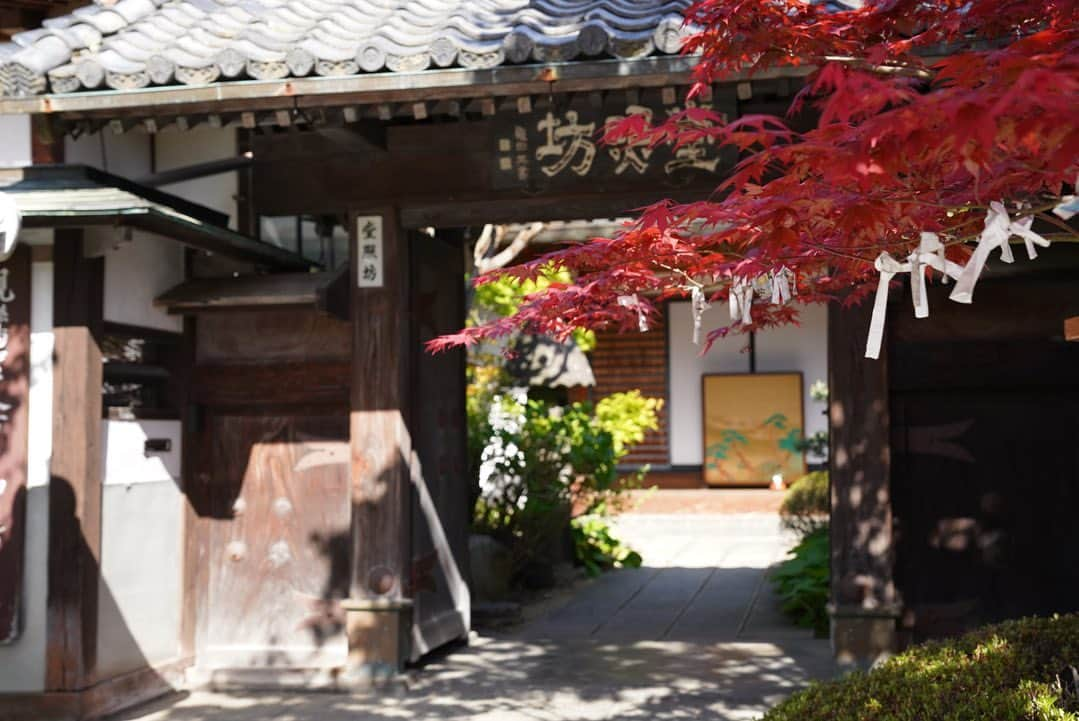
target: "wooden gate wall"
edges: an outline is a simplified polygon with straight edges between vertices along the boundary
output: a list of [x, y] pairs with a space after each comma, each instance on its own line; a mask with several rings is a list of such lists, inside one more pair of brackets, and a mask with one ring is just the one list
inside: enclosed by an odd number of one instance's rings
[[[896, 534], [895, 580], [905, 611], [899, 626], [915, 640], [960, 632], [978, 624], [1019, 616], [1078, 610], [1079, 566], [1069, 561], [1068, 549], [1079, 547], [1079, 529], [1073, 517], [1079, 496], [1079, 345], [1064, 342], [1062, 319], [1079, 313], [1079, 270], [1035, 274], [980, 282], [972, 307], [948, 302], [947, 287], [932, 289], [930, 320], [914, 320], [907, 307], [897, 303], [890, 325], [891, 492]], [[1035, 263], [1050, 264], [1063, 253], [1047, 253]]]
[[347, 659], [347, 646], [338, 601], [348, 595], [351, 544], [350, 524], [348, 401], [350, 377], [351, 339], [348, 323], [308, 310], [263, 310], [204, 314], [188, 324], [196, 325], [192, 393], [194, 408], [188, 415], [190, 473], [185, 488], [189, 502], [185, 639], [202, 668], [341, 667]]

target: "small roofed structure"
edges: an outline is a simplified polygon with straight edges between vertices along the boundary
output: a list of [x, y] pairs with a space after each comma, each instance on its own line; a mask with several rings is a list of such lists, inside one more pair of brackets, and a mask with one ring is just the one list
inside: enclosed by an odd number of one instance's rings
[[0, 171], [0, 191], [12, 195], [26, 228], [44, 228], [122, 226], [170, 237], [192, 248], [273, 270], [308, 270], [314, 265], [299, 255], [230, 230], [224, 214], [175, 196], [87, 166], [71, 165], [44, 165]]
[[551, 388], [587, 388], [595, 385], [595, 380], [590, 363], [586, 355], [574, 341], [559, 342], [550, 337], [525, 334], [518, 339], [514, 346], [513, 353], [507, 364], [507, 371], [512, 378], [524, 385]]

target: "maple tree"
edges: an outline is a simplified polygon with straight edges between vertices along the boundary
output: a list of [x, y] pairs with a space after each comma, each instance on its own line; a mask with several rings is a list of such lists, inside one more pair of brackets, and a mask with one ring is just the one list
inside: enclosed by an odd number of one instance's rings
[[1073, 208], [1079, 138], [1074, 119], [1079, 88], [1078, 0], [882, 0], [843, 10], [797, 0], [701, 0], [687, 9], [686, 22], [696, 29], [684, 51], [699, 54], [690, 99], [712, 84], [792, 66], [812, 66], [805, 85], [793, 99], [789, 116], [810, 109], [818, 114], [814, 128], [798, 133], [785, 118], [751, 114], [727, 121], [706, 107], [690, 107], [653, 126], [642, 116], [630, 116], [605, 128], [603, 142], [679, 146], [701, 140], [739, 149], [741, 159], [709, 200], [684, 204], [664, 199], [648, 207], [619, 235], [574, 245], [477, 279], [478, 284], [506, 274], [529, 280], [553, 267], [572, 271], [574, 282], [554, 283], [525, 300], [516, 313], [430, 342], [434, 351], [525, 330], [565, 338], [576, 328], [644, 329], [664, 299], [691, 295], [698, 315], [708, 302], [728, 301], [733, 323], [707, 333], [707, 344], [733, 329], [759, 328], [798, 321], [798, 306], [787, 301], [795, 293], [800, 302], [858, 302], [898, 273], [910, 273], [917, 315], [927, 315], [922, 285], [948, 275], [958, 281], [952, 299], [970, 303], [976, 279], [991, 250], [1010, 260], [1009, 237], [1020, 237], [1032, 255], [1047, 241], [1077, 236], [1066, 220]]

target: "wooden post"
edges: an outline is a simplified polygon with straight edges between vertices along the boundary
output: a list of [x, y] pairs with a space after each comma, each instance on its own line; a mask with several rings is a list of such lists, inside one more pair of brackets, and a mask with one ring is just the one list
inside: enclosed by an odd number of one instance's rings
[[828, 340], [831, 485], [831, 589], [832, 645], [838, 661], [849, 663], [867, 663], [896, 650], [897, 599], [893, 578], [894, 564], [893, 525], [890, 489], [889, 382], [886, 345], [879, 360], [865, 359], [864, 354], [872, 304], [867, 302], [848, 310], [835, 303], [830, 307]]
[[102, 358], [99, 343], [102, 324], [104, 259], [84, 259], [82, 230], [62, 229], [55, 230], [54, 262], [55, 274], [54, 306], [53, 449], [50, 470], [47, 616], [48, 620], [46, 690], [73, 691], [91, 686], [95, 679], [97, 632], [97, 610], [101, 532], [102, 456]]
[[353, 555], [349, 600], [345, 602], [351, 673], [368, 679], [400, 671], [409, 654], [408, 644], [411, 626], [408, 575], [410, 552], [410, 462], [412, 451], [409, 429], [410, 380], [408, 246], [395, 209], [383, 208], [350, 216], [351, 316], [353, 331], [350, 427]]

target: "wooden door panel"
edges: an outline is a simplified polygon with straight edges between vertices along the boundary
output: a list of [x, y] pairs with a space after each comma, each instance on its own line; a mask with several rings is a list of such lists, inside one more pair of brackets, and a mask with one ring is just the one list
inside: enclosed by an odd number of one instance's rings
[[432, 356], [422, 349], [426, 341], [460, 328], [464, 318], [464, 282], [463, 251], [459, 242], [414, 233], [412, 237], [412, 287], [413, 299], [412, 332], [414, 348], [412, 426], [416, 458], [412, 472], [412, 565], [409, 584], [414, 604], [414, 621], [411, 656], [413, 660], [447, 642], [467, 635], [470, 624], [467, 549], [471, 494], [465, 464], [465, 355], [460, 349]]
[[210, 458], [212, 518], [209, 537], [207, 605], [200, 615], [199, 664], [206, 668], [228, 668], [286, 666], [315, 668], [341, 666], [346, 660], [347, 644], [334, 603], [348, 592], [349, 491], [347, 418], [340, 416], [262, 416], [212, 415], [206, 425], [204, 450]]

